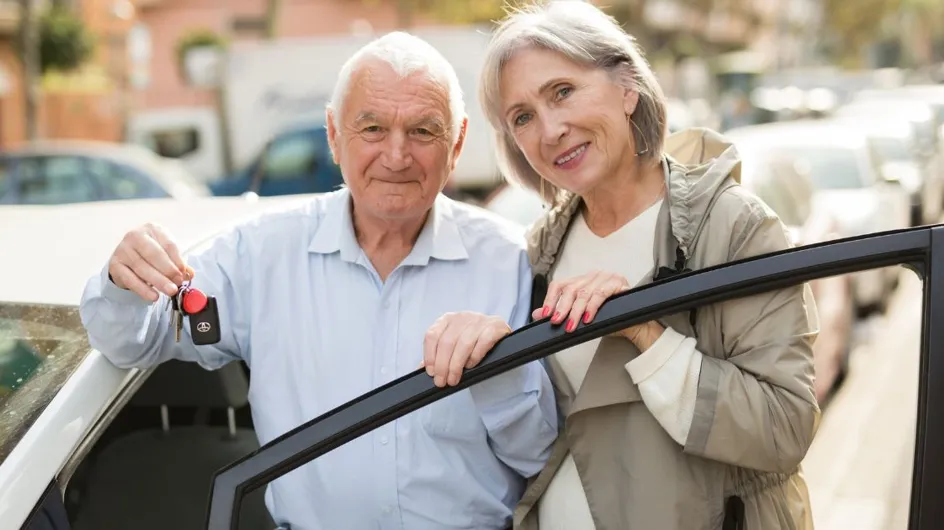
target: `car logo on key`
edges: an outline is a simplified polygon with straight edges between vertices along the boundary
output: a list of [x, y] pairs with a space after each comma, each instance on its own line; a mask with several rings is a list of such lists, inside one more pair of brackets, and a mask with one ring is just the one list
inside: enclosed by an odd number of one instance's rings
[[199, 322], [197, 326], [197, 331], [204, 333], [210, 331], [211, 327], [211, 325], [207, 322]]

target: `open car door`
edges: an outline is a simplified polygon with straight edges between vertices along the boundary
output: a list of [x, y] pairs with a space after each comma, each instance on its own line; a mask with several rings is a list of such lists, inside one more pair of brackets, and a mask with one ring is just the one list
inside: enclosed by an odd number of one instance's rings
[[937, 501], [944, 488], [944, 321], [944, 226], [928, 226], [833, 241], [779, 252], [681, 275], [620, 294], [606, 301], [592, 324], [581, 324], [575, 332], [565, 333], [562, 326], [552, 326], [547, 319], [530, 324], [503, 338], [477, 367], [466, 371], [459, 385], [442, 389], [435, 387], [430, 377], [420, 370], [392, 382], [292, 430], [217, 473], [208, 507], [207, 524], [208, 530], [236, 530], [241, 500], [246, 494], [336, 448], [387, 423], [456, 392], [524, 364], [633, 325], [704, 306], [832, 276], [902, 264], [923, 278], [923, 311], [915, 443], [912, 475], [909, 530], [930, 530], [939, 528], [944, 518], [944, 504]]

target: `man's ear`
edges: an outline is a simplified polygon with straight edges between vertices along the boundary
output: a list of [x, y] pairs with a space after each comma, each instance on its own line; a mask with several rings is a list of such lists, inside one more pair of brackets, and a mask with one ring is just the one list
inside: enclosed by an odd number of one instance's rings
[[452, 149], [452, 158], [450, 172], [454, 171], [456, 167], [458, 159], [464, 145], [464, 141], [466, 137], [468, 122], [468, 118], [464, 116], [457, 140]]
[[338, 129], [335, 120], [335, 115], [334, 110], [329, 106], [326, 110], [326, 124], [328, 144], [331, 152], [332, 159], [335, 165], [339, 165], [338, 154]]

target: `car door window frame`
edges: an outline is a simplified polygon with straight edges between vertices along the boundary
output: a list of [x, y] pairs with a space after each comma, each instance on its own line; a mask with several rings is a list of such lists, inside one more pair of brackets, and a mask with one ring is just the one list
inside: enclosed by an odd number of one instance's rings
[[944, 451], [934, 449], [944, 446], [944, 414], [933, 414], [930, 405], [944, 404], [944, 354], [929, 354], [944, 349], [944, 325], [931, 326], [930, 322], [944, 322], [944, 226], [928, 226], [866, 235], [799, 247], [682, 274], [617, 295], [604, 303], [594, 321], [569, 333], [545, 319], [527, 325], [502, 339], [477, 367], [465, 371], [461, 382], [455, 387], [437, 388], [425, 371], [418, 370], [378, 388], [280, 436], [244, 458], [216, 472], [207, 513], [208, 530], [235, 530], [241, 501], [245, 495], [332, 450], [387, 423], [484, 380], [524, 364], [633, 325], [708, 305], [783, 288], [822, 278], [902, 264], [924, 279], [921, 353], [910, 520], [909, 529], [930, 529], [936, 521], [944, 520], [944, 504], [936, 503], [936, 494], [944, 491]]
[[19, 530], [72, 530], [64, 504], [62, 490], [54, 479], [48, 486]]

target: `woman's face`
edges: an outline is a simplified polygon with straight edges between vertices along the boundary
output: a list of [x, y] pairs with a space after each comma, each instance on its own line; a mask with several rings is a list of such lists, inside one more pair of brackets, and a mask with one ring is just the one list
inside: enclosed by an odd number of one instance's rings
[[529, 47], [518, 51], [504, 67], [501, 77], [502, 116], [517, 145], [536, 172], [556, 186], [583, 196], [608, 179], [624, 174], [634, 164], [635, 150], [628, 117], [635, 109], [638, 98], [637, 92], [620, 87], [605, 70], [572, 62], [562, 55], [545, 49]]

